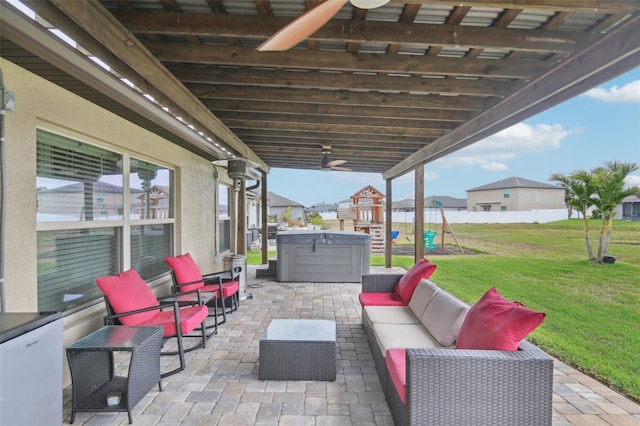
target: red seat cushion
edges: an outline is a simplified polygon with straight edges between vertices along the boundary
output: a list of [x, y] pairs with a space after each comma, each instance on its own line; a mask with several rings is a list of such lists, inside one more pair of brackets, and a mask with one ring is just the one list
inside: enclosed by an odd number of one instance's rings
[[518, 349], [519, 343], [545, 319], [545, 313], [537, 312], [527, 308], [521, 303], [508, 301], [493, 287], [482, 296], [478, 302], [471, 307], [463, 323], [456, 341], [456, 349], [481, 349], [514, 351]]
[[403, 404], [406, 404], [406, 349], [402, 348], [387, 349], [385, 361], [393, 384]]
[[436, 265], [433, 264], [426, 259], [420, 259], [412, 268], [403, 275], [395, 286], [395, 291], [407, 304], [411, 298], [416, 287], [422, 279], [427, 279], [436, 271]]
[[[180, 328], [183, 335], [190, 333], [202, 323], [208, 317], [208, 308], [203, 305], [194, 305], [196, 306], [181, 307], [179, 310]], [[156, 325], [164, 327], [164, 337], [176, 336], [176, 327], [173, 309], [167, 309], [159, 312], [153, 317], [142, 323], [139, 325]]]
[[180, 291], [188, 291], [195, 290], [202, 287], [204, 283], [202, 274], [199, 268], [192, 258], [189, 253], [187, 253], [174, 257], [165, 257], [165, 260], [172, 270], [176, 280], [176, 284], [190, 283], [194, 282], [193, 284], [187, 285], [180, 288]]
[[407, 303], [401, 299], [399, 295], [395, 293], [360, 293], [359, 299], [361, 306], [407, 306]]
[[223, 297], [225, 298], [229, 297], [234, 294], [239, 292], [239, 282], [234, 280], [233, 281], [229, 281], [223, 282]]
[[[158, 300], [146, 283], [133, 268], [114, 276], [102, 277], [96, 278], [96, 282], [98, 286], [108, 299], [115, 313], [121, 313], [154, 306], [158, 306]], [[160, 311], [152, 310], [145, 312], [124, 316], [118, 319], [124, 325], [138, 325], [147, 321]]]
[[218, 284], [209, 284], [202, 286], [200, 289], [201, 292], [205, 292], [216, 293], [216, 297], [220, 298], [220, 289]]

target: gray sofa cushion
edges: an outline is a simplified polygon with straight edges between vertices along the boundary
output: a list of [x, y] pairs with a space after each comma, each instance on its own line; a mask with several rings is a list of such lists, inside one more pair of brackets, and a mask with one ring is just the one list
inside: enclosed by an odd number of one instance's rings
[[427, 306], [431, 301], [435, 295], [437, 293], [441, 291], [434, 283], [426, 279], [422, 279], [416, 288], [408, 305], [418, 319], [421, 318]]
[[406, 306], [365, 306], [364, 311], [370, 325], [377, 323], [411, 324], [420, 324], [420, 320], [415, 316], [410, 308]]
[[426, 308], [421, 318], [421, 322], [429, 333], [443, 346], [447, 347], [453, 345], [459, 333], [469, 308], [466, 304], [448, 293], [444, 291], [439, 291], [433, 298]]
[[375, 337], [382, 353], [385, 358], [387, 349], [396, 348], [436, 348], [441, 346], [425, 329], [422, 324], [393, 324], [377, 323], [374, 325], [375, 333]]

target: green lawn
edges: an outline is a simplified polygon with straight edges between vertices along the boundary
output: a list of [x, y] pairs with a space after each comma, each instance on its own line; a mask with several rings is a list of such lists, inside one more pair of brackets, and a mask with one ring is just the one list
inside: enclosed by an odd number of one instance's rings
[[[479, 253], [472, 255], [431, 255], [426, 249], [426, 257], [439, 266], [432, 279], [441, 287], [472, 305], [488, 288], [494, 286], [508, 299], [520, 301], [529, 307], [547, 313], [546, 319], [528, 338], [550, 354], [601, 381], [640, 402], [640, 222], [615, 222], [609, 252], [616, 257], [616, 264], [598, 264], [588, 261], [581, 220], [569, 220], [545, 224], [481, 224], [453, 224], [452, 228], [461, 246]], [[393, 266], [412, 267], [413, 257], [393, 256]], [[597, 250], [599, 221], [590, 221], [592, 242]], [[260, 253], [249, 253], [248, 260], [249, 264], [261, 264]], [[412, 244], [412, 235], [404, 235], [403, 230], [397, 244]], [[384, 256], [372, 255], [370, 264], [384, 266]], [[445, 244], [454, 244], [453, 238], [447, 233]]]

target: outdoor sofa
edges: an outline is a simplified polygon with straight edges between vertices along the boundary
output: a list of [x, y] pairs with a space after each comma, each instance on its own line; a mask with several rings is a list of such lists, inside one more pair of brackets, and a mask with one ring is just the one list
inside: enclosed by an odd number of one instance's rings
[[[473, 334], [466, 340], [475, 340], [479, 334], [470, 323], [465, 324], [470, 307], [425, 278], [433, 273], [434, 267], [428, 273], [417, 276], [418, 284], [407, 293], [407, 289], [397, 286], [404, 274], [379, 274], [363, 275], [360, 299], [362, 306], [362, 321], [384, 393], [396, 425], [551, 425], [553, 359], [533, 344], [519, 338], [512, 350], [456, 349], [456, 340], [464, 324]], [[405, 299], [409, 293], [411, 297], [406, 301], [399, 295], [404, 291]], [[538, 314], [536, 321], [541, 322], [545, 314]], [[521, 308], [522, 304], [514, 304], [513, 312]]]

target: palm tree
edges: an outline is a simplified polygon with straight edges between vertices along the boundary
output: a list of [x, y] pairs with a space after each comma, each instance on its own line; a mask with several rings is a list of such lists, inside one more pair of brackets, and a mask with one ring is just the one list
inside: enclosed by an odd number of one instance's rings
[[590, 207], [594, 205], [594, 200], [591, 198], [594, 191], [592, 180], [592, 175], [588, 172], [584, 170], [575, 170], [569, 176], [559, 173], [555, 173], [550, 176], [549, 180], [558, 182], [565, 190], [565, 201], [567, 205], [582, 214], [583, 224], [584, 236], [589, 258], [591, 260], [596, 260], [589, 234], [589, 224], [587, 218], [587, 212]]
[[597, 258], [597, 262], [602, 262], [603, 256], [607, 255], [613, 225], [614, 209], [627, 197], [633, 195], [640, 195], [640, 186], [636, 185], [628, 185], [624, 183], [627, 176], [640, 168], [637, 163], [630, 162], [608, 161], [601, 167], [593, 169], [591, 173], [594, 186], [594, 203], [600, 212], [601, 216], [601, 220]]

